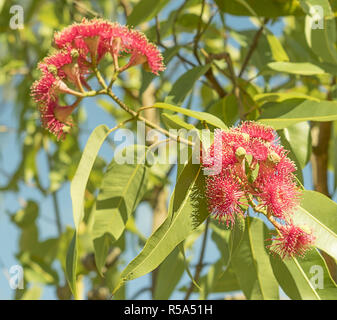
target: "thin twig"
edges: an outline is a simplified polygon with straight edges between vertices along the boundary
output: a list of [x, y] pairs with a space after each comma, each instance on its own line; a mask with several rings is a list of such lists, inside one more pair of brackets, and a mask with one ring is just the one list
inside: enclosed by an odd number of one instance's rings
[[136, 119], [139, 119], [140, 121], [144, 121], [147, 126], [160, 132], [174, 140], [178, 142], [181, 142], [194, 147], [194, 143], [186, 139], [182, 138], [179, 136], [173, 134], [165, 129], [161, 128], [159, 125], [155, 124], [139, 114], [139, 113], [133, 110], [129, 107], [114, 94], [111, 89], [106, 90], [106, 94], [112, 98], [119, 106], [131, 115]]
[[[209, 223], [209, 218], [207, 218], [205, 228], [200, 254], [198, 263], [196, 267], [194, 278], [194, 280], [196, 283], [199, 279], [202, 269], [204, 265], [203, 261], [204, 257], [207, 240]], [[184, 300], [188, 300], [193, 291], [194, 287], [193, 281], [190, 285], [189, 289], [188, 289], [184, 298]]]
[[[62, 229], [61, 216], [58, 202], [57, 198], [56, 191], [55, 191], [51, 193], [53, 204], [55, 217], [58, 234], [60, 237], [62, 234]], [[51, 170], [51, 166], [52, 158], [48, 151], [46, 150], [48, 162], [49, 171]]]
[[258, 44], [259, 39], [264, 29], [265, 24], [269, 21], [267, 20], [269, 19], [265, 18], [262, 25], [261, 26], [256, 33], [253, 39], [248, 52], [245, 58], [241, 68], [239, 72], [238, 77], [241, 78], [252, 56], [252, 55]]
[[238, 104], [238, 109], [240, 118], [242, 121], [245, 117], [244, 108], [242, 103], [240, 91], [234, 69], [231, 57], [230, 56], [227, 52], [224, 56], [225, 59], [230, 73], [233, 86], [233, 92], [237, 100]]
[[204, 12], [205, 6], [205, 0], [202, 0], [201, 10], [198, 23], [197, 30], [193, 42], [193, 52], [196, 59], [199, 65], [201, 65], [201, 61], [198, 55], [198, 45], [201, 35], [202, 17]]

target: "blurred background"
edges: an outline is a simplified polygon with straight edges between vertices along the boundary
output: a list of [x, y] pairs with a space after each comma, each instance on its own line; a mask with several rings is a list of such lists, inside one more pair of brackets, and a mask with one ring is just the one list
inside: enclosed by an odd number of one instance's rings
[[[116, 94], [134, 108], [167, 99], [175, 81], [200, 59], [193, 53], [197, 30], [203, 30], [198, 34], [199, 47], [212, 54], [230, 53], [235, 68], [240, 69], [250, 47], [251, 41], [260, 27], [257, 18], [247, 17], [243, 14], [219, 10], [218, 2], [197, 0], [158, 1], [161, 5], [151, 5], [150, 1], [120, 0], [81, 1], [69, 0], [52, 1], [32, 0], [0, 0], [0, 234], [0, 299], [69, 299], [70, 295], [63, 272], [66, 252], [74, 229], [70, 191], [70, 183], [79, 162], [83, 148], [92, 130], [101, 123], [111, 127], [125, 118], [125, 113], [103, 97], [87, 98], [74, 115], [75, 127], [65, 141], [59, 142], [40, 125], [38, 109], [30, 97], [30, 86], [38, 78], [37, 63], [52, 50], [53, 33], [83, 18], [100, 17], [123, 24], [127, 23], [144, 32], [151, 41], [155, 42], [163, 53], [167, 69], [158, 77], [151, 76], [139, 67], [131, 68], [120, 77], [113, 89]], [[121, 270], [141, 249], [146, 239], [166, 215], [166, 206], [175, 181], [176, 168], [168, 165], [162, 165], [152, 170], [147, 194], [135, 212], [135, 228], [127, 231], [118, 245], [112, 248], [108, 268], [112, 270], [105, 279], [100, 278], [95, 269], [90, 241], [83, 234], [80, 256], [84, 298], [109, 298], [109, 290], [116, 270]], [[252, 79], [247, 90], [259, 90], [271, 92], [297, 87], [299, 92], [319, 97], [327, 95], [323, 83], [313, 77], [304, 79], [292, 75], [258, 74], [268, 62], [273, 61], [273, 53], [265, 37], [261, 37], [257, 49], [253, 54], [244, 75], [245, 79]], [[231, 84], [229, 78], [215, 69], [198, 79], [192, 79], [181, 102], [182, 106], [196, 110], [206, 110], [222, 118], [227, 125], [234, 125], [238, 120], [237, 109], [234, 102], [223, 107], [225, 93]], [[264, 21], [271, 33], [281, 41], [292, 60], [309, 61], [314, 58], [305, 51], [302, 28], [304, 17], [295, 11], [292, 17], [270, 17]], [[154, 293], [153, 274], [129, 282], [116, 298], [140, 299], [165, 298], [182, 299], [190, 280], [186, 270], [182, 270], [169, 296]], [[112, 136], [102, 147], [89, 180], [86, 196], [86, 212], [90, 212], [106, 166], [112, 159], [116, 145]], [[306, 153], [299, 166], [306, 189], [313, 189], [312, 167], [309, 162], [311, 146], [309, 125], [299, 128], [305, 137]], [[14, 265], [21, 265], [24, 269], [24, 290], [14, 290], [9, 287], [10, 268]], [[196, 236], [187, 252], [191, 271], [195, 268], [202, 239]], [[215, 242], [207, 241], [205, 266], [213, 264], [221, 257]], [[20, 5], [24, 12], [22, 28], [12, 29], [10, 22], [18, 11], [10, 11], [14, 5]], [[327, 192], [333, 197], [335, 189], [334, 160], [331, 152], [329, 165], [331, 169], [327, 177]], [[209, 300], [242, 295], [229, 287], [230, 291], [209, 294]], [[112, 72], [111, 61], [107, 60], [101, 69], [108, 79]], [[146, 116], [160, 123], [160, 112], [149, 112]], [[226, 62], [218, 60], [219, 67], [224, 67]], [[286, 44], [284, 34], [288, 35]]]

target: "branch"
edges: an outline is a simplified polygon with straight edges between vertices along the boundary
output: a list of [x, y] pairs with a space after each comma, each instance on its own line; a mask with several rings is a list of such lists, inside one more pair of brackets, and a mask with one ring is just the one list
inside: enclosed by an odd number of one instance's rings
[[240, 118], [242, 121], [245, 117], [244, 109], [241, 98], [240, 89], [238, 85], [237, 80], [234, 69], [231, 57], [230, 57], [229, 53], [224, 53], [224, 57], [226, 61], [229, 71], [231, 78], [231, 79], [233, 86], [233, 92], [237, 100], [238, 104], [238, 109]]
[[[52, 197], [53, 203], [55, 218], [57, 227], [58, 235], [61, 236], [62, 234], [62, 229], [61, 216], [59, 206], [57, 199], [56, 191], [55, 191], [51, 193]], [[46, 150], [49, 172], [51, 168], [51, 163], [52, 159], [51, 156], [47, 150]]]
[[200, 65], [202, 64], [198, 55], [198, 44], [201, 36], [201, 32], [202, 18], [204, 12], [205, 6], [205, 0], [202, 0], [201, 12], [200, 13], [197, 29], [193, 42], [193, 52], [195, 57], [199, 64]]
[[265, 24], [269, 21], [267, 20], [269, 19], [265, 18], [262, 25], [256, 33], [251, 44], [248, 52], [245, 58], [240, 71], [238, 75], [239, 78], [241, 78], [250, 60], [252, 55], [258, 44], [258, 41], [264, 29]]
[[[199, 279], [202, 269], [204, 265], [203, 261], [204, 257], [207, 240], [209, 223], [210, 219], [208, 218], [207, 217], [206, 223], [202, 245], [199, 259], [198, 263], [196, 267], [194, 278], [194, 279], [196, 283]], [[190, 285], [189, 289], [188, 289], [184, 298], [184, 300], [188, 300], [193, 291], [194, 286], [193, 281]]]

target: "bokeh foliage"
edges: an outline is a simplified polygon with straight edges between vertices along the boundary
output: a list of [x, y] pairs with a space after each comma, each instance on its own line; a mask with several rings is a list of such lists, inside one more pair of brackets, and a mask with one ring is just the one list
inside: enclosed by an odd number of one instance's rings
[[[16, 124], [12, 129], [0, 120], [1, 138], [14, 133], [20, 148], [20, 164], [14, 172], [7, 173], [5, 168], [0, 169], [7, 181], [0, 187], [2, 194], [13, 193], [19, 198], [23, 196], [22, 183], [38, 190], [42, 197], [53, 200], [58, 235], [41, 241], [36, 221], [40, 218], [40, 203], [27, 198], [19, 211], [9, 213], [11, 220], [21, 231], [16, 257], [24, 269], [25, 290], [16, 290], [15, 299], [39, 299], [41, 292], [38, 286], [53, 286], [58, 299], [71, 299], [71, 294], [65, 274], [72, 279], [80, 297], [94, 299], [109, 299], [113, 290], [122, 285], [112, 299], [136, 298], [146, 291], [155, 299], [167, 299], [174, 293], [187, 298], [192, 292], [205, 299], [211, 294], [224, 295], [234, 291], [241, 291], [247, 299], [279, 299], [279, 285], [291, 299], [336, 299], [336, 277], [337, 205], [327, 198], [334, 196], [337, 185], [337, 119], [336, 84], [337, 67], [336, 24], [337, 5], [334, 1], [322, 0], [281, 1], [275, 0], [185, 0], [181, 1], [155, 0], [86, 1], [66, 0], [53, 1], [29, 0], [22, 1], [0, 1], [0, 76], [1, 98], [14, 109]], [[177, 168], [177, 178], [172, 173], [172, 165], [116, 167], [112, 157], [115, 144], [112, 139], [108, 140], [111, 153], [109, 160], [98, 154], [83, 191], [84, 216], [77, 220], [75, 238], [73, 226], [64, 226], [61, 220], [57, 194], [73, 180], [83, 152], [82, 139], [88, 140], [87, 119], [93, 116], [80, 109], [74, 116], [74, 122], [78, 124], [64, 142], [59, 142], [40, 126], [37, 108], [30, 97], [30, 86], [38, 76], [36, 64], [53, 49], [51, 41], [54, 32], [76, 21], [97, 16], [131, 25], [143, 31], [162, 51], [167, 69], [157, 78], [138, 67], [130, 69], [116, 82], [120, 98], [135, 109], [145, 104], [149, 95], [157, 103], [156, 116], [161, 125], [167, 128], [202, 127], [201, 123], [207, 123], [210, 128], [231, 126], [241, 119], [257, 120], [274, 126], [298, 168], [297, 177], [303, 183], [302, 168], [313, 167], [312, 177], [315, 190], [325, 195], [308, 190], [296, 218], [313, 226], [323, 240], [305, 259], [284, 262], [269, 256], [265, 248], [264, 236], [273, 232], [257, 217], [251, 217], [234, 228], [231, 232], [211, 219], [206, 224], [202, 223], [208, 214], [204, 203], [199, 202], [199, 227], [195, 227], [190, 214], [193, 209], [192, 188], [203, 186], [199, 166], [189, 164]], [[139, 203], [147, 203], [155, 214], [160, 193], [175, 185], [168, 211], [168, 219], [156, 230], [148, 241], [137, 227], [133, 214]], [[122, 227], [109, 219], [109, 208], [104, 207], [103, 200], [110, 197], [111, 193], [124, 199], [129, 220]], [[209, 240], [217, 246], [217, 259], [205, 265], [191, 266], [191, 259], [199, 256], [200, 241], [207, 238], [202, 234], [211, 235]], [[126, 119], [127, 115], [108, 100], [98, 98], [91, 101], [104, 111], [107, 118], [117, 123]], [[132, 282], [123, 283], [154, 271], [151, 284], [140, 290], [138, 296], [128, 296], [125, 286], [132, 286]], [[322, 5], [325, 13], [323, 29], [312, 29], [307, 14], [311, 5]], [[10, 7], [17, 4], [22, 5], [24, 12], [24, 29], [10, 29]], [[312, 264], [323, 266], [324, 272], [324, 289], [315, 289], [310, 282]], [[145, 251], [128, 265], [125, 253], [136, 245]], [[48, 185], [41, 182], [43, 173], [39, 169], [39, 157], [44, 157], [48, 164]], [[143, 191], [134, 197], [124, 197], [131, 191], [123, 189], [123, 180]], [[111, 61], [107, 61], [101, 70], [107, 78], [112, 75]], [[333, 187], [328, 187], [328, 173], [335, 178]], [[93, 140], [88, 152], [92, 152], [99, 141]], [[61, 213], [72, 217], [72, 207]], [[113, 211], [122, 214], [122, 209], [114, 207]], [[107, 132], [107, 126], [94, 129]], [[159, 247], [157, 239], [165, 239]], [[84, 291], [83, 282], [89, 284]], [[232, 17], [245, 16], [242, 20]]]

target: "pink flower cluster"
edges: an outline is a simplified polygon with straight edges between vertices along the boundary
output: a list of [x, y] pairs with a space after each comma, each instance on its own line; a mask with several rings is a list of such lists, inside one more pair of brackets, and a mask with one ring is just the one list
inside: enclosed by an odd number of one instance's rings
[[[159, 72], [164, 70], [163, 59], [157, 47], [148, 41], [144, 34], [121, 25], [100, 19], [95, 19], [89, 20], [83, 19], [82, 23], [76, 23], [54, 34], [54, 43], [57, 48], [56, 52], [45, 58], [38, 66], [42, 74], [40, 78], [32, 85], [31, 92], [33, 99], [38, 103], [43, 127], [47, 129], [59, 139], [64, 139], [68, 130], [72, 125], [71, 114], [78, 105], [83, 88], [91, 89], [86, 80], [88, 76], [106, 54], [111, 54], [115, 70], [118, 74], [129, 68], [139, 64], [143, 65], [146, 70], [158, 75]], [[61, 94], [71, 94], [79, 98], [74, 104], [63, 106], [61, 102]], [[123, 66], [119, 66], [119, 58], [126, 55], [130, 55], [129, 61]]]
[[313, 244], [314, 238], [312, 234], [294, 225], [291, 218], [291, 214], [300, 202], [301, 191], [297, 185], [294, 173], [296, 166], [289, 158], [286, 151], [280, 144], [276, 133], [272, 128], [253, 121], [245, 121], [239, 126], [226, 131], [220, 130], [215, 131], [213, 143], [202, 161], [204, 169], [209, 171], [206, 177], [206, 195], [209, 211], [221, 220], [225, 220], [227, 227], [234, 224], [236, 215], [244, 216], [250, 204], [255, 211], [264, 213], [278, 228], [280, 236], [273, 239], [270, 249], [284, 258], [296, 255], [303, 255], [308, 248]]

